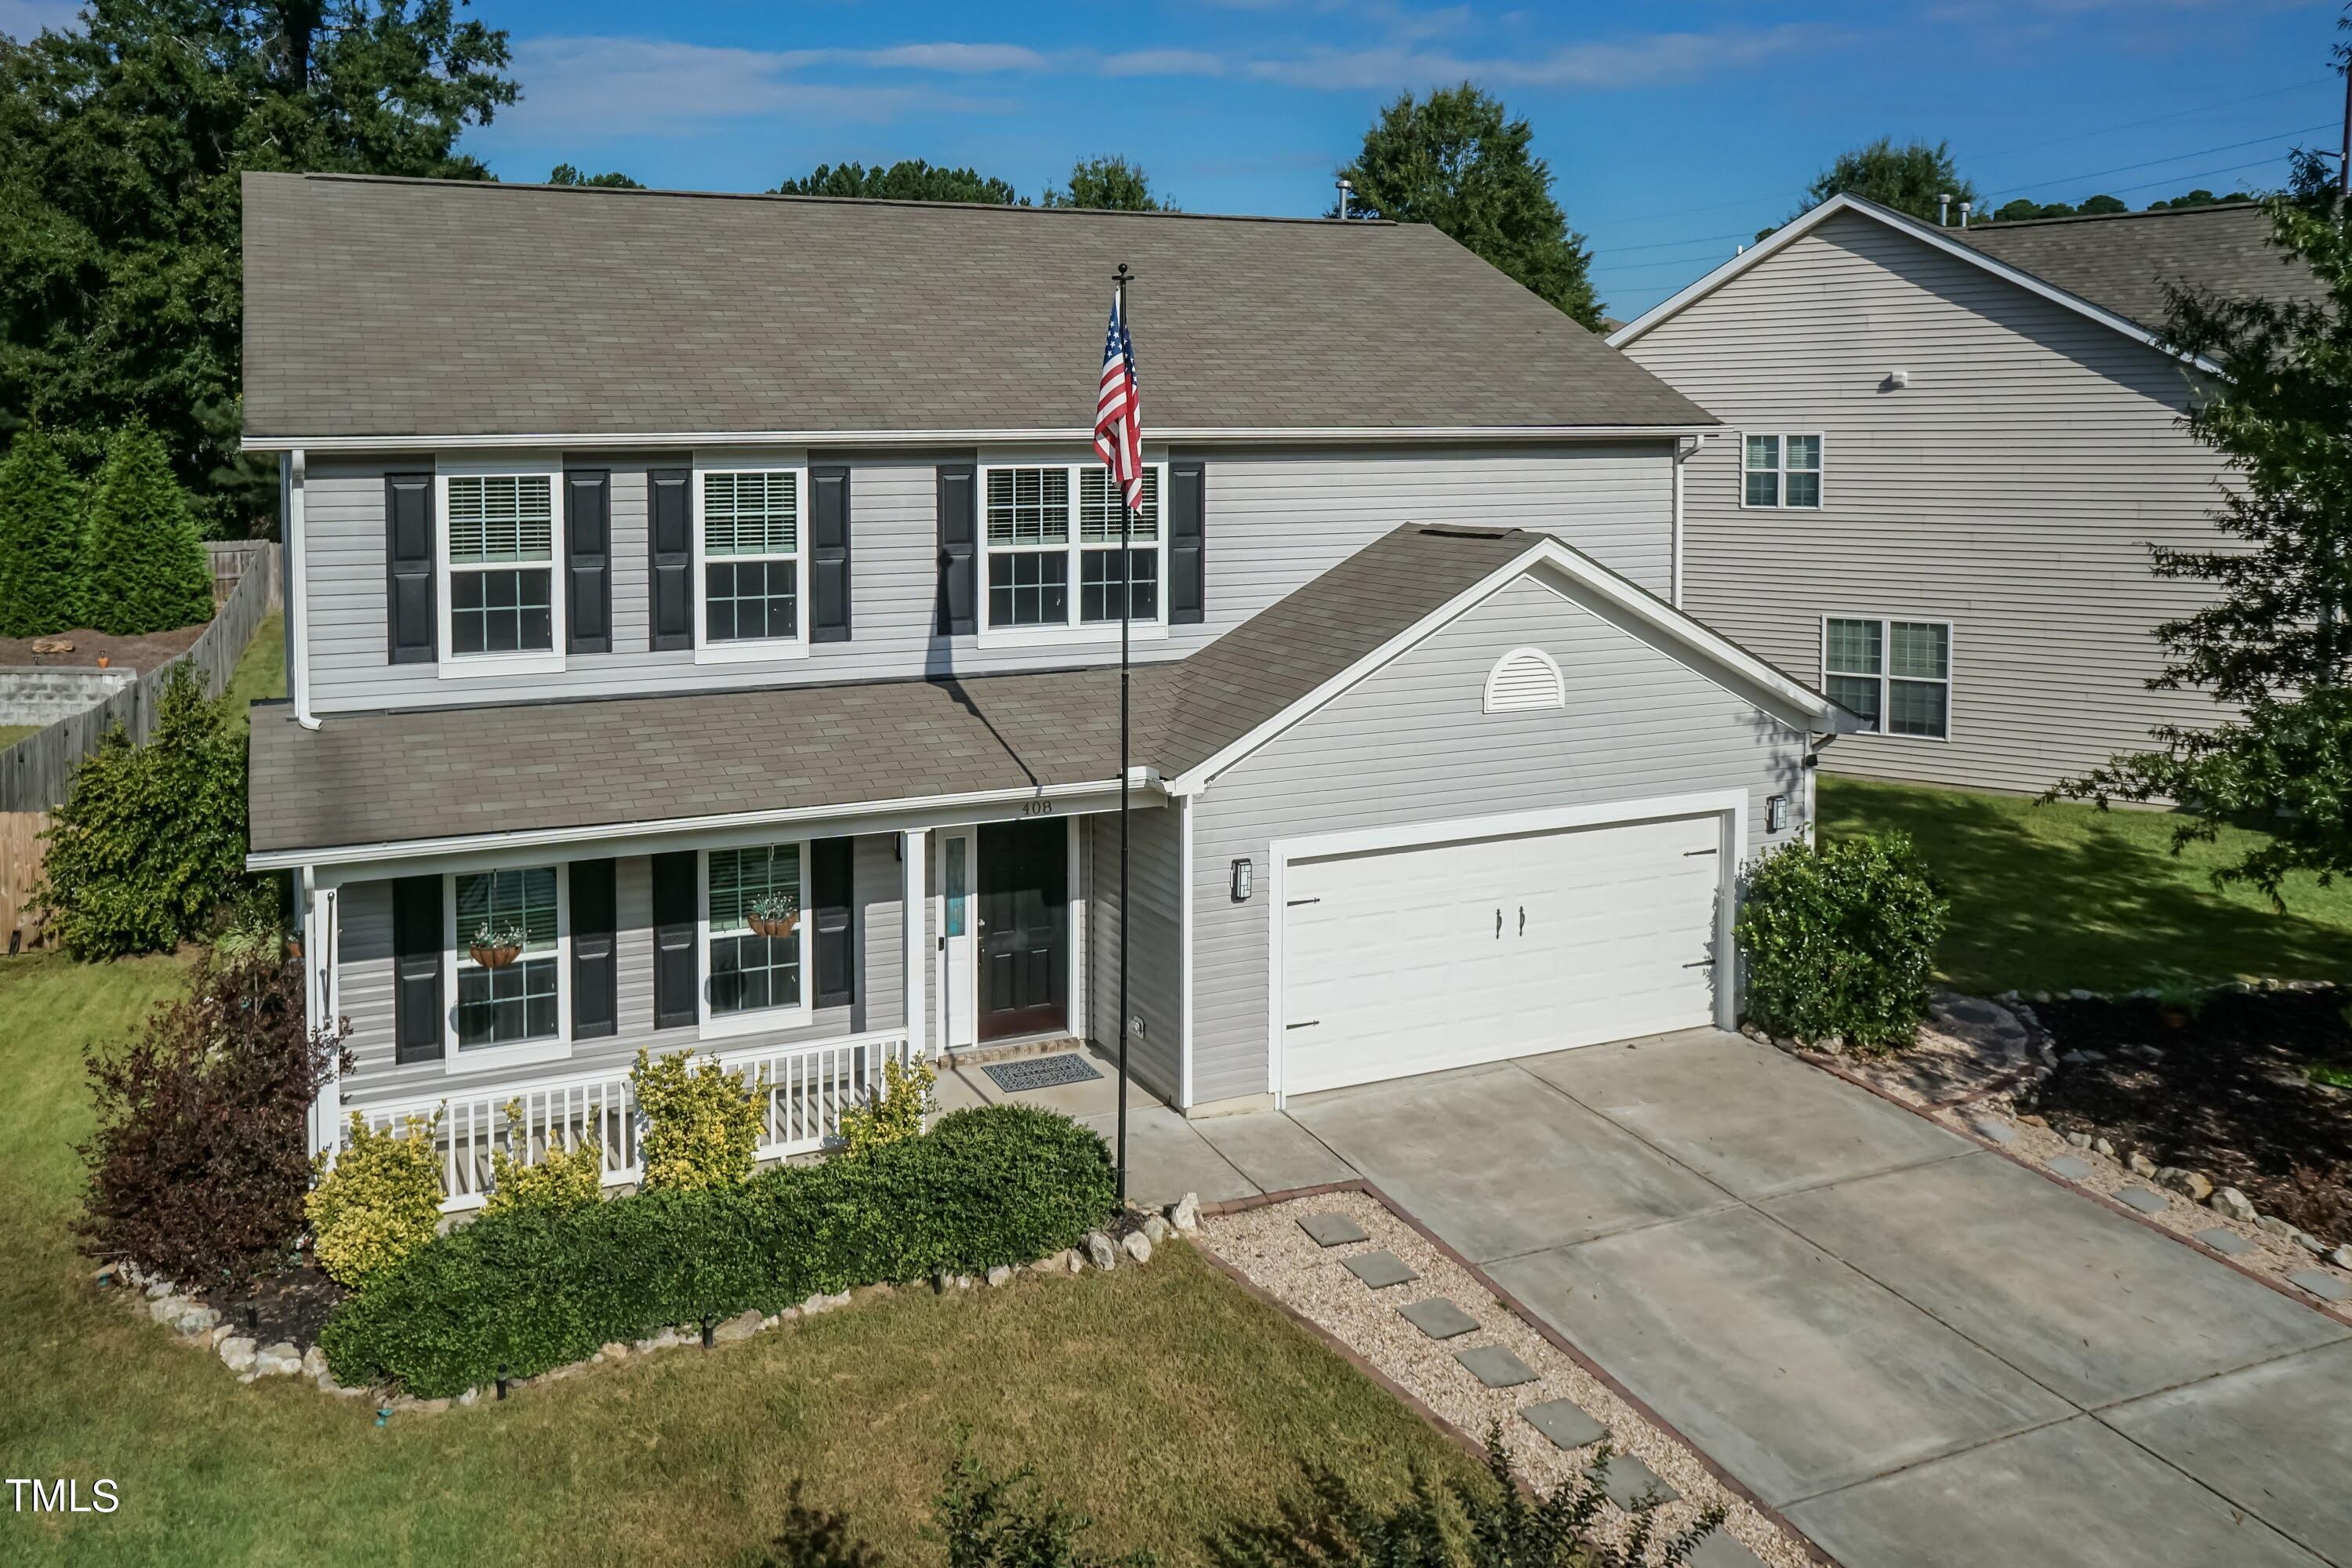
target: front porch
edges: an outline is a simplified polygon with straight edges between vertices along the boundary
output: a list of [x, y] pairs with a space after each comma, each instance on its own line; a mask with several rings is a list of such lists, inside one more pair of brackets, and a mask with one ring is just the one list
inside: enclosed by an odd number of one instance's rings
[[[380, 858], [302, 868], [300, 908], [313, 1016], [348, 1021], [352, 1068], [323, 1089], [310, 1116], [313, 1150], [335, 1148], [354, 1113], [378, 1130], [436, 1114], [446, 1210], [471, 1209], [487, 1200], [495, 1151], [533, 1160], [551, 1146], [600, 1145], [607, 1186], [638, 1181], [641, 1121], [629, 1079], [637, 1052], [709, 1056], [753, 1087], [763, 1110], [762, 1162], [812, 1154], [837, 1137], [841, 1114], [880, 1087], [885, 1062], [1114, 1034], [1118, 798], [1116, 786], [1073, 798], [1043, 795], [899, 816], [594, 838], [567, 844]], [[1141, 828], [1173, 817], [1155, 790], [1133, 792], [1136, 878], [1172, 887], [1177, 868], [1150, 859], [1174, 834]], [[745, 910], [765, 895], [791, 901], [799, 912], [789, 934], [764, 937], [751, 929]], [[488, 966], [468, 935], [502, 920], [524, 935], [515, 956]], [[1135, 968], [1174, 973], [1173, 952], [1134, 953]]]

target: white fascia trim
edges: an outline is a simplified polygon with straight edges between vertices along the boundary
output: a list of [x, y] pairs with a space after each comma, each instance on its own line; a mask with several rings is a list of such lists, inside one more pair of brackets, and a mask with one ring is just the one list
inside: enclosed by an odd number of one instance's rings
[[1540, 563], [1549, 565], [1617, 608], [1654, 626], [1698, 655], [1729, 669], [1830, 731], [1842, 732], [1857, 721], [1823, 696], [1790, 679], [1685, 614], [1637, 588], [1555, 540], [1545, 539], [1328, 680], [1236, 741], [1162, 784], [1169, 796], [1185, 796], [1201, 793], [1215, 776]]
[[[975, 446], [1091, 442], [1091, 427], [911, 430], [656, 431], [598, 434], [552, 432], [488, 435], [415, 435], [246, 437], [239, 449], [249, 452], [281, 452], [304, 448], [321, 453], [558, 447], [566, 451], [686, 447], [854, 447]], [[1715, 431], [1718, 424], [1694, 425], [1295, 427], [1156, 427], [1149, 433], [1152, 443], [1315, 443], [1456, 440], [1503, 441], [1664, 439]]]
[[[1108, 780], [819, 806], [791, 807], [688, 818], [677, 818], [248, 853], [246, 869], [258, 871], [475, 855], [506, 856], [519, 850], [644, 839], [673, 835], [707, 835], [817, 822], [857, 822], [870, 818], [1101, 796], [1111, 803], [1117, 800], [1118, 781]], [[1154, 787], [1156, 778], [1139, 775], [1139, 785]]]
[[2215, 376], [2225, 375], [2222, 367], [2204, 356], [2183, 356], [2138, 324], [1966, 243], [1952, 239], [1941, 229], [1864, 199], [1843, 192], [1780, 228], [1765, 239], [1726, 262], [1612, 333], [1604, 341], [1622, 350], [1666, 320], [1734, 279], [1838, 214], [1849, 211], [1873, 219], [2166, 354]]

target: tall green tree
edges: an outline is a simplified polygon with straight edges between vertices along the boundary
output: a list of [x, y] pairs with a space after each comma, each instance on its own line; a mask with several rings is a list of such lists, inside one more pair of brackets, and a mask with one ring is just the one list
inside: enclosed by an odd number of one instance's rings
[[46, 432], [38, 426], [26, 426], [17, 432], [0, 468], [0, 637], [27, 637], [79, 626], [81, 605], [79, 581], [83, 489]]
[[569, 162], [556, 164], [547, 177], [546, 184], [563, 186], [644, 189], [644, 185], [626, 174], [616, 171], [589, 175]]
[[211, 574], [205, 551], [161, 437], [141, 424], [120, 429], [110, 440], [92, 492], [83, 549], [82, 601], [93, 628], [113, 635], [139, 635], [201, 623], [212, 615]]
[[140, 418], [163, 436], [209, 533], [239, 534], [273, 509], [275, 468], [237, 453], [242, 341], [239, 179], [245, 170], [314, 170], [483, 178], [483, 165], [456, 149], [461, 132], [515, 100], [505, 35], [460, 16], [463, 0], [88, 0], [76, 26], [0, 46], [0, 435], [36, 419], [54, 431], [79, 468], [94, 462], [100, 431]]
[[1551, 190], [1553, 177], [1547, 163], [1531, 153], [1532, 132], [1526, 119], [1510, 119], [1501, 100], [1466, 81], [1418, 100], [1409, 92], [1386, 107], [1366, 134], [1358, 157], [1337, 172], [1353, 185], [1350, 214], [1431, 224], [1587, 327], [1599, 330], [1601, 308], [1591, 283], [1585, 237], [1570, 230]]
[[1898, 146], [1885, 136], [1839, 155], [1810, 185], [1799, 212], [1808, 211], [1840, 194], [1850, 194], [1932, 223], [1939, 217], [1939, 199], [1948, 195], [1954, 222], [1961, 203], [1980, 204], [1978, 189], [1959, 174], [1945, 141], [1931, 145], [1920, 141]]
[[1046, 206], [1130, 211], [1175, 211], [1174, 205], [1153, 195], [1147, 172], [1123, 156], [1111, 155], [1076, 161], [1066, 185], [1046, 188], [1040, 205]]
[[772, 194], [783, 195], [1029, 205], [1008, 181], [982, 174], [974, 169], [933, 166], [919, 159], [870, 167], [855, 162], [839, 164], [821, 164], [805, 176], [782, 182]]
[[2290, 872], [2315, 871], [2323, 881], [2352, 870], [2352, 239], [2332, 172], [2318, 156], [2302, 153], [2290, 191], [2265, 200], [2274, 248], [2309, 269], [2325, 291], [2319, 300], [2225, 299], [2172, 289], [2167, 339], [2178, 352], [2219, 364], [2224, 373], [2185, 416], [2191, 436], [2219, 455], [2233, 476], [2212, 519], [2231, 542], [2216, 549], [2152, 549], [2156, 576], [2209, 584], [2215, 596], [2205, 607], [2156, 628], [2168, 661], [2151, 689], [2200, 690], [2237, 709], [2209, 726], [2167, 726], [2151, 732], [2161, 748], [2125, 755], [2051, 792], [2080, 798], [2179, 801], [2192, 810], [2175, 828], [2176, 847], [2217, 838], [2220, 824], [2238, 819], [2263, 826], [2267, 837], [2216, 876], [2253, 886], [2276, 901]]

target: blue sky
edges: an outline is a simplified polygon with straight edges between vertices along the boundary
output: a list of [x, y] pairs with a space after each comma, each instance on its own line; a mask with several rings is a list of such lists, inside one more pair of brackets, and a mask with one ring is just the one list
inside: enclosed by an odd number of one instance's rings
[[[2296, 141], [2334, 146], [2344, 89], [2326, 68], [2336, 6], [2246, 0], [1939, 0], [1927, 4], [1430, 5], [1403, 0], [1137, 0], [1105, 6], [1025, 0], [992, 5], [847, 1], [645, 5], [642, 0], [474, 0], [472, 13], [510, 31], [523, 100], [468, 141], [503, 179], [540, 179], [560, 160], [663, 185], [751, 191], [824, 162], [914, 157], [977, 166], [1034, 194], [1081, 155], [1120, 152], [1142, 163], [1163, 192], [1190, 210], [1304, 215], [1325, 209], [1332, 178], [1381, 105], [1404, 91], [1474, 79], [1530, 121], [1570, 221], [1594, 247], [1596, 280], [1612, 312], [1629, 316], [1703, 271], [1759, 227], [1788, 216], [1803, 185], [1838, 150], [1880, 134], [1949, 140], [1966, 172], [1993, 198], [2075, 199], [2106, 189], [2138, 205], [2195, 185], [2277, 183]], [[71, 0], [0, 0], [0, 31], [71, 15]]]

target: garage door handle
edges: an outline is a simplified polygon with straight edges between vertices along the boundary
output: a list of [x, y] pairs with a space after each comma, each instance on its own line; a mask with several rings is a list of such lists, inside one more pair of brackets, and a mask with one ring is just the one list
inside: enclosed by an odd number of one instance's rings
[[1286, 1029], [1297, 1029], [1319, 1026], [1319, 1020], [1312, 1020], [1304, 1022], [1286, 1024]]
[[1318, 897], [1312, 898], [1286, 900], [1286, 907], [1297, 907], [1319, 902], [1323, 900]]
[[1686, 968], [1713, 967], [1716, 963], [1713, 959], [1683, 964], [1682, 967]]
[[1522, 904], [1518, 909], [1518, 934], [1523, 936], [1525, 932], [1527, 921], [1525, 909]]
[[1700, 849], [1685, 852], [1685, 858], [1691, 858], [1704, 856], [1714, 856], [1719, 852], [1717, 848], [1710, 847], [1709, 848]]

